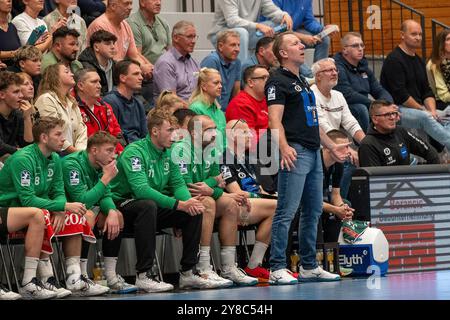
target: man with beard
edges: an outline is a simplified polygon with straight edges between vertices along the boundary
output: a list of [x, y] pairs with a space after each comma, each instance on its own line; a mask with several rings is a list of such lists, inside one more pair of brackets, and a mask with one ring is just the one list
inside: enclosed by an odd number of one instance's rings
[[69, 68], [74, 73], [84, 67], [78, 60], [76, 60], [79, 49], [78, 38], [80, 34], [76, 30], [65, 27], [61, 27], [53, 33], [53, 42], [51, 51], [45, 54], [42, 59], [41, 72], [43, 73], [46, 68], [50, 65], [60, 62]]

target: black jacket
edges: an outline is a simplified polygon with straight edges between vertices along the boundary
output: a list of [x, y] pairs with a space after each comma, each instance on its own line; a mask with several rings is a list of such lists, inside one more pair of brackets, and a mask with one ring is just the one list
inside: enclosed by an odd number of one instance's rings
[[404, 128], [398, 126], [393, 132], [388, 134], [381, 134], [372, 127], [369, 128], [366, 136], [362, 141], [358, 151], [360, 167], [383, 166], [410, 165], [410, 153], [417, 155], [425, 159], [428, 164], [439, 164], [439, 158], [436, 150], [426, 142], [408, 131]]
[[[96, 69], [98, 74], [99, 74], [101, 81], [102, 88], [101, 91], [101, 95], [103, 96], [108, 92], [108, 88], [107, 77], [105, 73], [102, 68], [101, 68], [93, 50], [90, 46], [81, 53], [78, 59], [83, 65], [84, 68], [92, 68]], [[115, 63], [113, 60], [113, 65], [112, 67], [114, 73], [114, 69]]]

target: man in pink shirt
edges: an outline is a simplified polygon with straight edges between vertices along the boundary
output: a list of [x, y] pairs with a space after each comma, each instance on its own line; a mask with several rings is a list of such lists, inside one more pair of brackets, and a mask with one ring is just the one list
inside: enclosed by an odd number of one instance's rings
[[116, 48], [116, 53], [114, 60], [119, 61], [127, 58], [138, 61], [140, 64], [144, 78], [152, 78], [153, 66], [137, 49], [131, 28], [125, 20], [130, 14], [132, 9], [132, 0], [109, 0], [107, 5], [106, 12], [93, 21], [90, 25], [87, 33], [88, 43], [89, 43], [91, 34], [99, 30], [105, 30], [117, 35]]

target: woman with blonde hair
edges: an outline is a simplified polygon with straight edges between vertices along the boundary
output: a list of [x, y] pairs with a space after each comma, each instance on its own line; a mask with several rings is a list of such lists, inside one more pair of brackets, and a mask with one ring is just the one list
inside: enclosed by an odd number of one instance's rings
[[220, 74], [216, 69], [208, 68], [202, 68], [199, 72], [197, 85], [190, 99], [190, 104], [189, 108], [197, 114], [206, 115], [210, 117], [213, 120], [217, 127], [217, 133], [222, 135], [221, 139], [222, 145], [222, 149], [224, 149], [226, 145], [226, 134], [225, 136], [226, 120], [225, 116], [217, 99], [221, 94], [222, 86], [222, 82]]
[[63, 154], [68, 154], [80, 150], [85, 150], [87, 145], [87, 128], [83, 121], [77, 102], [71, 95], [71, 90], [75, 84], [74, 78], [69, 68], [61, 63], [57, 63], [46, 68], [42, 76], [41, 82], [39, 86], [38, 95], [35, 105], [41, 117], [54, 117], [63, 120], [65, 124], [63, 128], [63, 132], [66, 139], [63, 146]]
[[188, 107], [187, 103], [174, 92], [169, 90], [163, 90], [157, 99], [155, 104], [155, 108], [160, 109], [164, 109], [168, 110], [170, 114], [172, 114], [176, 111], [180, 109], [185, 109]]
[[427, 73], [430, 85], [435, 95], [438, 109], [443, 109], [448, 106], [450, 106], [450, 29], [445, 29], [438, 34], [434, 43], [431, 58], [427, 64]]
[[33, 116], [36, 112], [34, 105], [34, 88], [33, 81], [32, 77], [28, 74], [24, 72], [20, 72], [16, 74], [20, 79], [20, 87], [23, 98], [22, 103], [27, 105], [28, 106], [33, 110], [32, 112]]

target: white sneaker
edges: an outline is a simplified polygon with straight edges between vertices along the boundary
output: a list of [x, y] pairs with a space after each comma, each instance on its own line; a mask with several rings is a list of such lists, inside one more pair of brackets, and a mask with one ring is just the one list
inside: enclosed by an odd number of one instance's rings
[[61, 286], [56, 280], [56, 278], [52, 276], [53, 277], [48, 278], [47, 281], [42, 283], [45, 289], [52, 291], [56, 293], [56, 298], [59, 299], [63, 298], [72, 294], [72, 292], [62, 287]]
[[127, 283], [120, 275], [116, 275], [113, 279], [107, 281], [107, 284], [109, 288], [113, 294], [123, 294], [134, 293], [138, 291], [138, 286]]
[[30, 282], [23, 286], [19, 287], [19, 292], [22, 298], [28, 300], [43, 300], [47, 299], [56, 298], [57, 297], [57, 293], [51, 290], [46, 289], [40, 280], [35, 277], [30, 281]]
[[314, 269], [310, 270], [305, 270], [301, 265], [300, 267], [299, 278], [297, 279], [301, 282], [322, 282], [339, 281], [341, 277], [337, 274], [335, 274], [331, 273], [324, 270], [319, 266]]
[[236, 285], [241, 286], [252, 286], [257, 284], [259, 279], [248, 276], [247, 275], [242, 269], [237, 267], [237, 265], [231, 265], [233, 266], [228, 266], [224, 267], [221, 273], [221, 276], [226, 279], [233, 281]]
[[201, 277], [211, 280], [217, 283], [217, 288], [226, 288], [232, 286], [233, 286], [233, 281], [224, 278], [219, 276], [212, 268], [212, 266], [210, 266], [206, 269], [197, 269], [198, 272]]
[[150, 293], [159, 292], [169, 291], [174, 289], [173, 285], [168, 283], [162, 282], [152, 279], [150, 275], [147, 273], [143, 276], [137, 276], [135, 285], [140, 289]]
[[67, 289], [71, 291], [73, 296], [98, 296], [107, 293], [110, 288], [97, 284], [88, 278], [82, 275], [81, 275], [76, 279], [71, 279], [70, 275], [66, 281], [66, 285]]
[[21, 295], [12, 291], [10, 291], [2, 285], [0, 283], [0, 300], [17, 300], [21, 298]]
[[204, 278], [198, 275], [193, 273], [192, 270], [188, 270], [190, 271], [180, 272], [179, 284], [179, 288], [182, 289], [210, 289], [217, 288], [217, 282], [207, 278]]
[[290, 270], [286, 269], [281, 269], [274, 271], [270, 271], [269, 284], [274, 285], [290, 285], [297, 284], [298, 282], [297, 278], [295, 278]]

